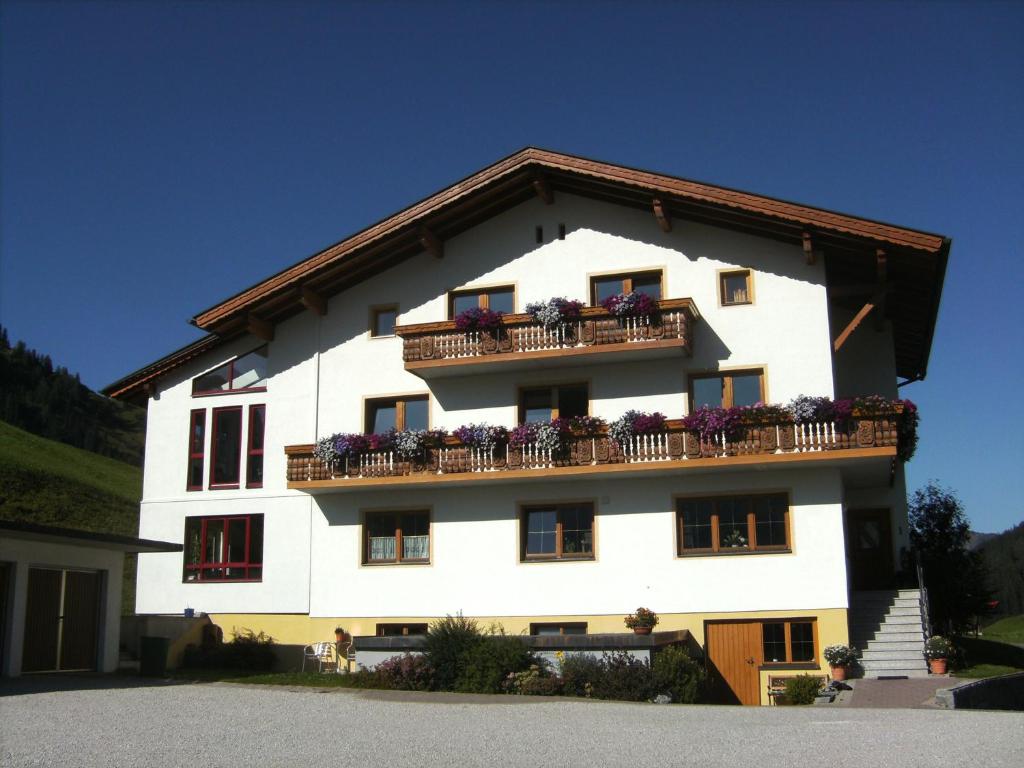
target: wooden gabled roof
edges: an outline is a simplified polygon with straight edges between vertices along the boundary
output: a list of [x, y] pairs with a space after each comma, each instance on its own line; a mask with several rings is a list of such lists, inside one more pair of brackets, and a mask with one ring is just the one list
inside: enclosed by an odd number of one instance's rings
[[[896, 328], [898, 374], [908, 378], [924, 378], [950, 242], [943, 236], [708, 184], [544, 150], [529, 146], [197, 314], [191, 323], [223, 339], [251, 331], [267, 336], [274, 324], [306, 308], [322, 309], [324, 299], [426, 250], [441, 256], [445, 240], [538, 194], [547, 201], [564, 192], [656, 212], [663, 227], [671, 220], [697, 221], [794, 243], [813, 242], [814, 250], [828, 254], [831, 274], [832, 260], [849, 262], [844, 273], [852, 283], [871, 278], [876, 251], [885, 249], [893, 277], [907, 282], [908, 302], [890, 301], [886, 311], [895, 324], [898, 312], [901, 327]], [[112, 396], [124, 395], [134, 388], [135, 373], [104, 390]], [[183, 357], [177, 353], [144, 369], [150, 381], [162, 361], [172, 367]]]

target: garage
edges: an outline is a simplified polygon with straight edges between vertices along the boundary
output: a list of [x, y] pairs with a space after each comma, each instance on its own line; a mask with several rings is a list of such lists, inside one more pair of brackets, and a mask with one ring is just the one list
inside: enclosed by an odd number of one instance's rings
[[121, 609], [121, 586], [125, 552], [174, 552], [182, 550], [182, 545], [115, 535], [44, 526], [16, 521], [0, 521], [0, 672], [5, 676], [36, 673], [71, 672], [113, 672], [118, 664]]

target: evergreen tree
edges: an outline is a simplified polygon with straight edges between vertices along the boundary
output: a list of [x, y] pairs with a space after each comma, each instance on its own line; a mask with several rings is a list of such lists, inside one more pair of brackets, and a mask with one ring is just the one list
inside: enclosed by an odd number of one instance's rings
[[964, 631], [973, 626], [974, 618], [984, 613], [990, 598], [984, 565], [980, 556], [968, 549], [970, 527], [963, 506], [953, 491], [931, 482], [922, 489], [916, 491], [911, 501], [909, 515], [911, 545], [920, 558], [924, 573], [924, 582], [927, 589], [933, 632], [951, 634]]

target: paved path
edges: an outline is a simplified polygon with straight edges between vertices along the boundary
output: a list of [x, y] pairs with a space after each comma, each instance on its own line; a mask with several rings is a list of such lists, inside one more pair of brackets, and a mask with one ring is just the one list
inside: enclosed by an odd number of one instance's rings
[[869, 679], [859, 679], [852, 682], [853, 690], [843, 706], [854, 708], [935, 708], [935, 693], [938, 689], [953, 687], [964, 681], [944, 676], [931, 676], [926, 678], [915, 678], [891, 680]]
[[404, 767], [461, 766], [731, 766], [809, 765], [848, 766], [1024, 766], [1024, 718], [1021, 714], [914, 710], [860, 710], [826, 707], [782, 707], [760, 708], [643, 705], [527, 697], [475, 697], [242, 686], [222, 684], [94, 688], [81, 684], [76, 691], [4, 687], [0, 682], [0, 766], [114, 766], [121, 767], [206, 766]]

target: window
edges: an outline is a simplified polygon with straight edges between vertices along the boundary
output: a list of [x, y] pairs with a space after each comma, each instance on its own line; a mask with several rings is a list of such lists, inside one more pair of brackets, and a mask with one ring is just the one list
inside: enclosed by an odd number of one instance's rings
[[817, 629], [813, 620], [787, 620], [789, 621], [762, 622], [763, 659], [765, 664], [802, 663], [817, 663], [815, 634]]
[[521, 529], [522, 533], [521, 560], [578, 559], [594, 559], [594, 509], [591, 503], [526, 506], [522, 512]]
[[263, 484], [263, 461], [266, 405], [261, 405], [250, 406], [249, 413], [248, 442], [246, 472], [246, 488], [261, 488]]
[[413, 623], [409, 624], [391, 623], [376, 623], [376, 637], [383, 637], [401, 636], [418, 635], [423, 635], [427, 634], [428, 628], [428, 623]]
[[703, 406], [718, 407], [750, 406], [764, 401], [763, 378], [763, 371], [759, 370], [740, 371], [707, 375], [690, 376], [690, 409], [691, 413]]
[[389, 337], [395, 335], [395, 327], [397, 323], [398, 311], [397, 306], [388, 306], [384, 307], [376, 307], [371, 309], [370, 335], [374, 338], [379, 337]]
[[237, 407], [217, 408], [212, 410], [212, 453], [210, 475], [210, 488], [238, 488], [239, 482], [241, 451], [242, 406]]
[[183, 582], [224, 581], [259, 581], [262, 577], [263, 543], [263, 515], [224, 517], [188, 517], [185, 522], [184, 565]]
[[678, 527], [678, 555], [737, 553], [755, 551], [787, 551], [789, 547], [788, 534], [788, 499], [785, 493], [679, 499], [677, 505]]
[[530, 635], [537, 636], [586, 635], [588, 626], [586, 622], [579, 622], [563, 623], [552, 622], [548, 623], [530, 623]]
[[520, 390], [519, 409], [519, 424], [545, 422], [559, 417], [568, 418], [587, 415], [589, 411], [589, 392], [586, 384], [569, 384], [563, 385], [527, 388]]
[[366, 407], [364, 430], [369, 433], [382, 433], [391, 429], [402, 430], [425, 430], [429, 428], [429, 407], [427, 395], [392, 398], [383, 398], [367, 400]]
[[250, 391], [264, 391], [267, 384], [267, 346], [265, 345], [249, 353], [239, 357], [215, 369], [193, 379], [192, 395], [222, 394], [227, 392]]
[[364, 564], [382, 563], [428, 563], [430, 554], [430, 519], [428, 511], [412, 511], [410, 512], [373, 512], [367, 514], [364, 529]]
[[621, 293], [642, 292], [657, 300], [662, 299], [662, 270], [652, 270], [640, 272], [597, 276], [591, 277], [591, 296], [593, 305], [598, 305], [607, 298]]
[[507, 314], [515, 313], [514, 286], [501, 286], [486, 289], [470, 289], [451, 292], [449, 296], [449, 317], [453, 318], [467, 309], [477, 307]]
[[753, 302], [752, 285], [750, 270], [739, 270], [720, 273], [720, 301], [723, 306], [749, 304]]
[[189, 436], [188, 463], [187, 490], [202, 490], [203, 486], [205, 451], [205, 410], [193, 410], [190, 417]]

